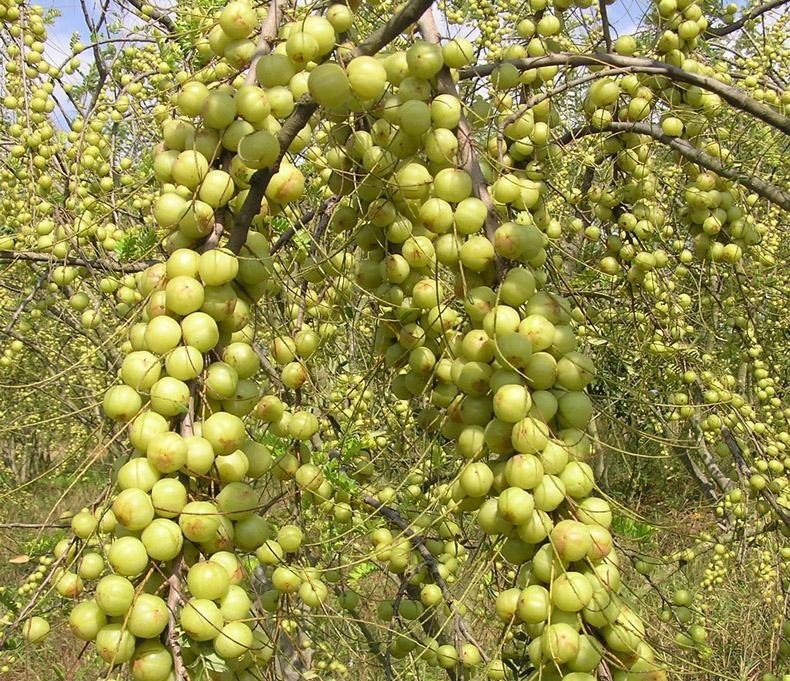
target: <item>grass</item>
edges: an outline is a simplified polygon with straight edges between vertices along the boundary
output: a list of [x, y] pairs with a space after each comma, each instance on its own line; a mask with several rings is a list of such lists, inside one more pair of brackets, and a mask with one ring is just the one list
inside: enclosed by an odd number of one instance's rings
[[[8, 633], [6, 641], [6, 649], [0, 658], [0, 681], [55, 681], [61, 679], [72, 681], [93, 681], [101, 676], [93, 654], [82, 654], [83, 645], [68, 631], [67, 617], [69, 609], [55, 593], [46, 597], [36, 614], [45, 614], [52, 628], [50, 635], [43, 641], [28, 647], [16, 632]], [[51, 515], [49, 523], [64, 524], [57, 516], [66, 509], [78, 509], [91, 503], [97, 496], [108, 473], [97, 468], [74, 485], [71, 476], [62, 473], [48, 476], [21, 488], [16, 488], [5, 481], [3, 492], [7, 497], [0, 507], [0, 524], [44, 522]], [[17, 595], [17, 590], [38, 565], [38, 558], [51, 555], [55, 545], [69, 530], [58, 528], [49, 529], [0, 529], [0, 585], [6, 589], [0, 596], [6, 615], [12, 620], [16, 610], [30, 602], [30, 594]], [[29, 562], [21, 562], [25, 556]]]

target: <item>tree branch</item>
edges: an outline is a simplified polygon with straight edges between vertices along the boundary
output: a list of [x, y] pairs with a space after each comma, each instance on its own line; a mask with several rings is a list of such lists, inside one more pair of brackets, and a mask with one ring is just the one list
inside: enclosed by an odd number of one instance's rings
[[757, 177], [745, 174], [729, 166], [725, 166], [721, 161], [694, 146], [685, 140], [668, 136], [664, 134], [660, 127], [647, 123], [614, 121], [603, 130], [589, 126], [585, 126], [567, 133], [556, 142], [561, 145], [566, 145], [579, 138], [584, 136], [609, 132], [629, 132], [647, 135], [668, 146], [689, 160], [728, 179], [738, 182], [764, 198], [786, 210], [790, 211], [790, 195], [774, 185]]
[[169, 588], [167, 602], [168, 612], [167, 641], [173, 660], [173, 669], [174, 681], [187, 681], [189, 677], [185, 668], [182, 656], [177, 626], [176, 613], [177, 606], [182, 602], [181, 592], [180, 572], [184, 557], [179, 556], [173, 566], [172, 573], [167, 580]]
[[[293, 112], [283, 125], [277, 136], [280, 147], [280, 154], [272, 167], [258, 170], [252, 175], [249, 192], [236, 218], [228, 243], [228, 248], [237, 255], [246, 240], [252, 220], [259, 210], [267, 187], [273, 176], [278, 170], [289, 146], [298, 133], [302, 130], [319, 106], [306, 95], [297, 105]], [[403, 30], [416, 21], [423, 12], [432, 4], [433, 0], [411, 0], [383, 26], [372, 34], [353, 51], [354, 56], [371, 55], [376, 53], [400, 34]]]
[[170, 33], [174, 33], [177, 31], [175, 22], [171, 19], [169, 15], [150, 5], [146, 8], [148, 12], [143, 12], [143, 6], [148, 3], [145, 3], [141, 0], [127, 0], [127, 2], [136, 8], [141, 15], [145, 16], [149, 16], [157, 22]]
[[[363, 495], [361, 499], [363, 503], [373, 508], [381, 515], [402, 531], [405, 536], [420, 555], [434, 583], [439, 586], [447, 606], [456, 618], [456, 625], [463, 636], [470, 642], [475, 641], [456, 607], [448, 586], [445, 580], [440, 573], [436, 559], [426, 546], [423, 537], [413, 531], [407, 521], [394, 509], [383, 504], [370, 495]], [[487, 655], [481, 647], [477, 646], [480, 650], [481, 655], [486, 663], [488, 660]]]
[[271, 44], [276, 37], [282, 16], [284, 0], [271, 0], [266, 18], [262, 26], [258, 44], [254, 55], [249, 67], [245, 80], [245, 84], [250, 85], [255, 84], [257, 62], [271, 50]]
[[[486, 205], [487, 211], [484, 227], [486, 236], [493, 245], [495, 241], [495, 234], [499, 222], [497, 218], [492, 200], [479, 162], [475, 154], [473, 146], [473, 137], [470, 125], [462, 110], [458, 125], [457, 136], [459, 147], [459, 159], [463, 167], [472, 179], [473, 190], [476, 197]], [[418, 29], [426, 41], [438, 44], [440, 40], [436, 24], [431, 7], [424, 12], [418, 23]], [[449, 94], [455, 98], [460, 99], [456, 85], [449, 70], [445, 67], [439, 73], [437, 77], [437, 89], [444, 94]], [[496, 262], [497, 274], [501, 279], [504, 265], [501, 258], [497, 257]]]
[[772, 0], [772, 1], [756, 7], [742, 15], [740, 19], [717, 28], [708, 28], [703, 35], [720, 37], [725, 36], [738, 30], [743, 27], [746, 23], [760, 16], [765, 13], [782, 6], [790, 0]]
[[[737, 466], [744, 478], [748, 480], [749, 472], [748, 467], [740, 448], [732, 433], [727, 427], [722, 427], [722, 435], [727, 446], [735, 460]], [[775, 497], [768, 487], [764, 487], [759, 492], [771, 507], [779, 519], [788, 527], [790, 527], [790, 512], [779, 505]]]
[[611, 52], [612, 46], [611, 33], [606, 4], [606, 0], [599, 0], [599, 8], [601, 19], [602, 31], [603, 37], [607, 52]]
[[638, 71], [665, 76], [671, 80], [697, 86], [716, 94], [733, 107], [748, 113], [786, 134], [790, 136], [790, 119], [778, 111], [755, 100], [740, 90], [709, 77], [693, 73], [665, 63], [644, 58], [624, 56], [604, 53], [588, 54], [556, 53], [539, 57], [509, 60], [460, 69], [458, 73], [459, 79], [465, 79], [490, 75], [500, 63], [510, 63], [522, 71], [547, 66], [565, 66], [569, 67], [592, 66], [631, 67]]
[[79, 257], [68, 257], [59, 258], [48, 254], [31, 251], [0, 251], [0, 262], [12, 262], [23, 261], [42, 262], [54, 265], [66, 265], [81, 266], [98, 269], [126, 273], [134, 273], [142, 271], [158, 262], [153, 260], [147, 260], [134, 263], [122, 263], [108, 259], [97, 259], [93, 260]]
[[373, 33], [354, 50], [355, 56], [372, 55], [391, 42], [410, 25], [418, 21], [423, 14], [432, 6], [434, 0], [411, 0], [383, 26]]

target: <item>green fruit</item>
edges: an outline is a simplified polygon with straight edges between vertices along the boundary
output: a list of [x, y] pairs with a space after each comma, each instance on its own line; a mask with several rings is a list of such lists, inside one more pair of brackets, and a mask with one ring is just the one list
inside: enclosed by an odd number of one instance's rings
[[137, 595], [126, 621], [129, 631], [138, 638], [150, 639], [158, 637], [167, 626], [169, 615], [168, 607], [164, 600], [158, 596], [145, 593]]
[[192, 598], [182, 607], [179, 620], [182, 628], [187, 636], [196, 641], [206, 641], [214, 639], [220, 634], [224, 625], [224, 621], [219, 609], [211, 600]]
[[96, 650], [100, 657], [106, 662], [113, 665], [122, 664], [130, 661], [135, 651], [135, 640], [133, 635], [126, 629], [122, 623], [112, 623], [106, 625], [99, 630], [96, 637]]

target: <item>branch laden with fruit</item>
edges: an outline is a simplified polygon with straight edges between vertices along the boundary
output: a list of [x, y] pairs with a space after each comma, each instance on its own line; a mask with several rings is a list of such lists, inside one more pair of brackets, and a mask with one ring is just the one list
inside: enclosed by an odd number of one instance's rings
[[[273, 0], [267, 8], [236, 0], [216, 8], [180, 1], [168, 12], [136, 1], [133, 28], [125, 7], [82, 8], [93, 39], [59, 67], [45, 60], [48, 18], [39, 7], [0, 3], [0, 33], [8, 54], [0, 136], [0, 293], [5, 307], [0, 364], [19, 401], [3, 407], [1, 435], [52, 421], [53, 435], [81, 445], [40, 477], [78, 458], [80, 472], [105, 465], [112, 477], [93, 504], [70, 516], [70, 529], [10, 604], [3, 642], [43, 640], [51, 628], [44, 614], [56, 596], [73, 601], [68, 627], [98, 654], [101, 678], [144, 681], [301, 679], [349, 673], [338, 640], [357, 640], [345, 660], [363, 659], [372, 679], [423, 678], [435, 668], [448, 678], [652, 681], [671, 678], [690, 649], [702, 670], [709, 656], [706, 597], [740, 542], [779, 566], [764, 590], [778, 635], [763, 677], [774, 680], [790, 648], [784, 611], [789, 555], [788, 415], [780, 399], [787, 340], [782, 334], [787, 170], [782, 154], [789, 128], [784, 17], [762, 25], [772, 47], [747, 44], [753, 22], [774, 16], [776, 1], [713, 29], [701, 4], [662, 0], [647, 10], [648, 31], [612, 38], [606, 7], [565, 0], [434, 5], [430, 0], [321, 6]], [[607, 491], [602, 451], [676, 459], [720, 523], [682, 553], [650, 559], [625, 539], [616, 547], [614, 521], [627, 516]], [[709, 551], [713, 556], [696, 595], [684, 588], [665, 595], [659, 583]], [[663, 603], [660, 619], [650, 614], [638, 572]], [[93, 57], [81, 85], [68, 82], [88, 51]], [[14, 420], [35, 408], [42, 418]]]

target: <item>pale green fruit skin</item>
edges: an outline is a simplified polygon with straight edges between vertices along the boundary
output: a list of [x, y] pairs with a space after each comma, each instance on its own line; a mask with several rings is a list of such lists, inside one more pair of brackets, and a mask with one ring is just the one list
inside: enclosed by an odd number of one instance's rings
[[490, 489], [494, 480], [494, 476], [490, 468], [484, 462], [475, 462], [468, 465], [464, 470], [460, 477], [460, 483], [462, 488], [467, 495], [473, 497], [484, 497]]
[[442, 49], [439, 45], [422, 41], [417, 41], [406, 51], [406, 59], [410, 74], [415, 77], [422, 79], [429, 79], [436, 75], [442, 67], [444, 63]]
[[124, 359], [121, 368], [121, 378], [127, 385], [136, 390], [142, 391], [146, 391], [159, 379], [161, 372], [161, 365], [157, 357], [153, 354], [149, 352], [141, 350], [130, 352]]
[[217, 504], [221, 512], [231, 520], [236, 521], [249, 517], [260, 505], [259, 494], [249, 485], [243, 482], [231, 482], [222, 489], [216, 498]]
[[25, 621], [22, 627], [22, 635], [28, 643], [35, 643], [45, 638], [50, 633], [50, 624], [43, 618], [38, 616], [34, 616]]
[[248, 625], [242, 622], [229, 622], [223, 627], [221, 632], [213, 641], [214, 648], [218, 655], [226, 659], [234, 659], [239, 657], [252, 649], [254, 642], [253, 632]]
[[83, 555], [79, 565], [78, 575], [85, 580], [97, 580], [104, 570], [105, 565], [104, 560], [100, 554], [93, 552], [88, 552]]
[[213, 249], [203, 253], [200, 257], [198, 270], [203, 283], [208, 286], [217, 286], [228, 283], [233, 280], [238, 273], [239, 265], [238, 260], [234, 254], [228, 251], [221, 249]]
[[142, 530], [154, 519], [154, 509], [150, 497], [142, 490], [131, 488], [119, 493], [113, 503], [112, 510], [118, 522], [129, 530], [133, 531]]
[[179, 518], [178, 523], [185, 537], [194, 542], [203, 542], [214, 538], [219, 528], [219, 517], [217, 508], [209, 502], [190, 502], [183, 508]]
[[224, 551], [219, 551], [212, 554], [209, 560], [223, 566], [228, 574], [231, 585], [239, 585], [244, 581], [246, 574], [244, 567], [233, 552], [228, 550]]
[[552, 544], [560, 557], [569, 562], [575, 562], [585, 557], [592, 547], [592, 540], [587, 526], [577, 521], [566, 519], [557, 523], [551, 533]]
[[155, 483], [151, 491], [151, 496], [157, 515], [165, 519], [177, 517], [188, 501], [188, 495], [186, 487], [176, 478], [169, 477], [161, 479]]
[[179, 554], [183, 545], [183, 534], [177, 523], [165, 518], [156, 518], [142, 532], [141, 539], [150, 557], [155, 560], [162, 561], [171, 560]]
[[588, 605], [592, 597], [593, 587], [585, 576], [577, 572], [568, 572], [557, 576], [552, 584], [552, 603], [558, 608], [566, 612], [578, 612]]
[[81, 640], [88, 641], [94, 640], [99, 631], [107, 624], [107, 620], [106, 615], [94, 600], [89, 600], [77, 604], [72, 610], [69, 617], [69, 623], [72, 633]]
[[258, 22], [256, 12], [246, 0], [234, 0], [225, 6], [220, 15], [219, 20], [219, 26], [222, 28], [223, 32], [233, 39], [240, 39], [248, 37], [251, 34]]
[[135, 591], [134, 587], [129, 580], [117, 575], [108, 575], [100, 580], [97, 586], [95, 594], [95, 600], [97, 604], [106, 615], [113, 617], [117, 617], [125, 614], [133, 602]]
[[203, 369], [204, 365], [203, 355], [197, 348], [188, 345], [177, 347], [167, 355], [165, 362], [165, 367], [168, 375], [182, 381], [189, 381], [199, 376]]
[[226, 594], [220, 599], [220, 611], [226, 621], [231, 621], [244, 619], [248, 618], [252, 603], [244, 588], [236, 585], [230, 585]]
[[350, 86], [349, 81], [343, 69], [338, 64], [325, 63], [315, 68], [310, 74], [308, 81], [309, 90], [311, 95], [319, 105], [330, 109], [338, 107], [344, 103], [350, 92]]
[[201, 183], [198, 194], [200, 199], [214, 208], [218, 208], [227, 204], [233, 196], [235, 191], [235, 186], [233, 180], [229, 174], [221, 170], [214, 169], [209, 171]]
[[204, 382], [207, 394], [209, 398], [218, 400], [227, 399], [233, 396], [238, 385], [238, 374], [231, 366], [223, 362], [214, 362], [208, 368]]
[[240, 379], [245, 379], [250, 378], [256, 374], [260, 367], [260, 360], [254, 350], [249, 344], [242, 342], [236, 342], [228, 345], [223, 351], [223, 360], [235, 369]]
[[463, 265], [474, 272], [481, 272], [494, 262], [495, 256], [494, 247], [486, 237], [479, 235], [472, 235], [460, 246], [460, 260]]
[[530, 454], [517, 454], [509, 459], [505, 466], [504, 473], [508, 484], [525, 489], [533, 489], [539, 485], [543, 478], [544, 470], [541, 462], [539, 458]]
[[160, 472], [165, 474], [174, 472], [182, 468], [186, 460], [186, 453], [187, 449], [182, 437], [174, 432], [168, 432], [153, 440], [146, 449], [146, 457], [155, 468]]
[[258, 87], [253, 85], [244, 85], [236, 91], [235, 98], [238, 114], [247, 121], [254, 124], [259, 123], [266, 119], [270, 113], [271, 107], [267, 97], [265, 91]]
[[548, 590], [542, 586], [534, 584], [526, 587], [520, 594], [517, 606], [517, 611], [520, 618], [523, 622], [530, 624], [535, 624], [546, 621], [549, 615], [551, 602]]
[[188, 472], [198, 475], [206, 475], [211, 469], [215, 460], [214, 452], [210, 442], [203, 437], [193, 436], [185, 438], [187, 445], [187, 454], [185, 467]]
[[191, 594], [197, 598], [211, 600], [218, 600], [226, 596], [229, 586], [229, 578], [225, 569], [219, 564], [209, 561], [203, 561], [192, 566], [189, 570], [187, 577], [187, 585]]
[[512, 439], [512, 443], [514, 447], [518, 452], [526, 454], [537, 454], [541, 452], [548, 443], [549, 430], [545, 424], [528, 416], [513, 425]]
[[272, 583], [275, 589], [281, 593], [295, 593], [298, 589], [301, 583], [301, 578], [290, 568], [286, 566], [280, 566], [275, 569], [272, 575]]
[[136, 648], [130, 664], [131, 677], [133, 681], [167, 681], [171, 676], [171, 671], [173, 667], [173, 661], [171, 653], [158, 641], [145, 641]]
[[156, 412], [166, 417], [171, 417], [185, 413], [190, 395], [189, 388], [185, 382], [179, 380], [169, 376], [161, 377], [151, 388], [150, 393], [150, 406]]
[[534, 502], [530, 493], [520, 488], [514, 487], [508, 487], [501, 492], [497, 502], [498, 513], [506, 520], [514, 525], [519, 525], [525, 523], [531, 516], [534, 509]]
[[211, 444], [216, 455], [228, 455], [240, 447], [246, 439], [246, 433], [243, 422], [239, 417], [223, 412], [219, 412], [212, 415], [202, 423], [202, 436]]
[[136, 637], [150, 639], [158, 637], [166, 627], [169, 615], [167, 605], [163, 599], [155, 595], [143, 593], [138, 595], [133, 604], [127, 620], [127, 626], [130, 632]]
[[175, 348], [181, 339], [182, 331], [177, 321], [167, 316], [159, 316], [149, 320], [145, 333], [145, 342], [147, 347], [150, 351], [161, 355]]
[[131, 577], [141, 574], [149, 564], [149, 558], [146, 549], [140, 540], [133, 536], [126, 536], [115, 539], [110, 546], [107, 553], [109, 563], [118, 574]]
[[224, 626], [224, 621], [218, 607], [210, 600], [192, 598], [184, 605], [180, 614], [180, 623], [187, 636], [197, 641], [207, 641], [216, 638]]
[[219, 340], [219, 330], [216, 321], [203, 312], [195, 312], [184, 318], [181, 322], [181, 327], [185, 344], [196, 348], [199, 352], [204, 353], [213, 349], [217, 344]]
[[172, 166], [171, 171], [173, 178], [177, 183], [185, 186], [193, 190], [198, 186], [205, 176], [208, 171], [208, 163], [205, 157], [197, 151], [191, 150], [187, 150], [180, 153]]
[[552, 660], [559, 664], [565, 663], [574, 658], [578, 652], [579, 648], [579, 635], [573, 628], [566, 624], [562, 623], [551, 624], [544, 632], [541, 638], [541, 647], [544, 657]]
[[127, 462], [118, 470], [117, 479], [118, 486], [121, 490], [133, 488], [139, 489], [145, 492], [150, 492], [154, 484], [160, 479], [161, 475], [159, 471], [144, 457], [132, 458]]
[[346, 68], [346, 72], [351, 89], [360, 99], [367, 100], [376, 99], [382, 95], [386, 86], [386, 70], [379, 60], [366, 56], [353, 58]]
[[528, 391], [525, 387], [518, 385], [507, 385], [500, 388], [494, 395], [493, 406], [495, 415], [500, 419], [509, 423], [515, 423], [526, 417], [532, 404], [531, 398]]
[[470, 64], [475, 60], [475, 52], [473, 44], [465, 38], [460, 37], [456, 37], [443, 45], [442, 52], [445, 65], [450, 68], [461, 68]]
[[298, 551], [301, 545], [303, 538], [303, 534], [300, 528], [294, 525], [285, 525], [277, 532], [277, 543], [288, 553], [294, 553]]
[[267, 131], [259, 131], [243, 137], [239, 142], [238, 147], [238, 152], [240, 157], [248, 167], [255, 169], [265, 168], [274, 165], [280, 154], [280, 148], [277, 138], [271, 133]]
[[203, 304], [204, 296], [203, 286], [197, 280], [189, 276], [184, 275], [171, 278], [168, 282], [165, 289], [167, 309], [176, 314], [183, 316], [199, 310]]
[[131, 660], [135, 650], [135, 641], [134, 636], [119, 623], [111, 623], [103, 627], [98, 633], [96, 637], [96, 649], [101, 658], [107, 663], [116, 664], [122, 664]]

